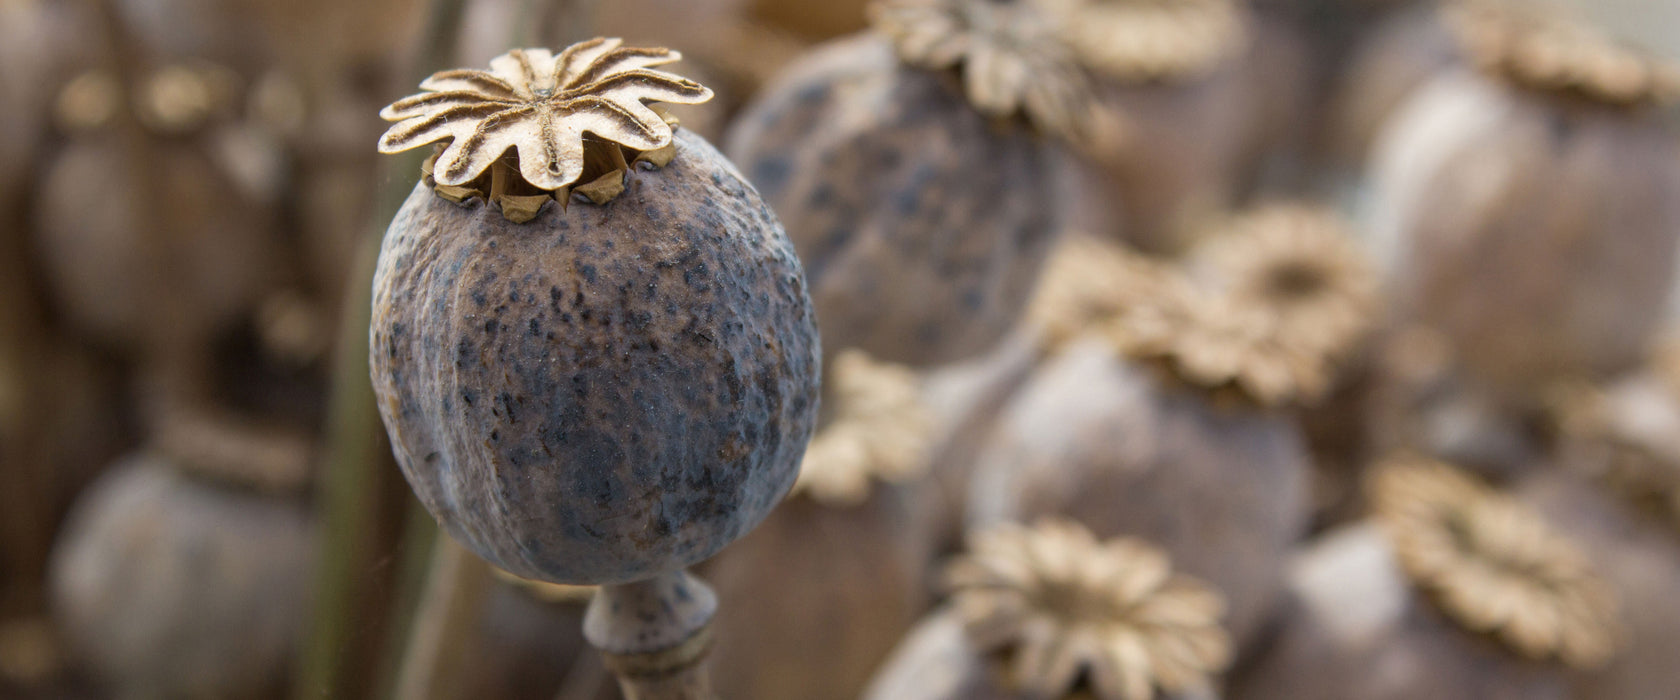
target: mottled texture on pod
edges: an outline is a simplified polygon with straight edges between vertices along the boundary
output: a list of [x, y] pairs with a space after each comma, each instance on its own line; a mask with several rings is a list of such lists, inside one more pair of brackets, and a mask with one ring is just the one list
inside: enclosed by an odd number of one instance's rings
[[477, 198], [457, 206], [418, 185], [386, 234], [375, 283], [371, 362], [380, 407], [400, 465], [420, 499], [455, 537], [496, 565], [525, 577], [561, 583], [622, 583], [701, 561], [757, 524], [791, 486], [816, 417], [819, 359], [814, 321], [798, 260], [772, 213], [725, 159], [700, 138], [678, 130], [675, 157], [663, 170], [631, 172], [625, 192], [604, 205], [545, 203], [533, 221], [516, 225]]
[[[74, 329], [108, 345], [129, 346], [147, 339], [164, 303], [187, 325], [176, 332], [190, 335], [222, 327], [253, 308], [276, 276], [277, 247], [267, 226], [274, 213], [249, 199], [219, 173], [214, 161], [192, 146], [176, 143], [158, 143], [149, 150], [155, 160], [138, 171], [117, 138], [95, 138], [71, 145], [58, 154], [44, 175], [36, 238], [54, 302]], [[143, 171], [150, 179], [147, 184], [135, 182], [129, 175]]]
[[1296, 557], [1290, 565], [1289, 598], [1273, 640], [1232, 680], [1226, 697], [1237, 700], [1559, 700], [1571, 697], [1560, 667], [1527, 661], [1491, 640], [1467, 632], [1434, 608], [1430, 601], [1411, 587], [1385, 537], [1376, 526], [1368, 524], [1331, 532]]
[[1239, 406], [1218, 408], [1201, 393], [1175, 384], [1146, 367], [1122, 360], [1106, 342], [1086, 337], [1039, 367], [1003, 412], [974, 469], [967, 516], [971, 526], [1007, 520], [1026, 522], [1045, 515], [1061, 514], [1080, 522], [1100, 537], [1131, 535], [1151, 541], [1169, 553], [1178, 568], [1207, 582], [1224, 594], [1229, 605], [1227, 627], [1238, 644], [1252, 641], [1271, 610], [1282, 579], [1283, 559], [1306, 527], [1309, 460], [1299, 427], [1285, 415]]
[[203, 484], [182, 476], [165, 459], [143, 456], [127, 460], [90, 489], [72, 512], [54, 555], [52, 589], [55, 607], [73, 649], [99, 677], [130, 696], [184, 698], [271, 697], [282, 684], [304, 612], [313, 548], [311, 527], [305, 510], [295, 503]]
[[1378, 143], [1372, 222], [1379, 243], [1393, 250], [1395, 287], [1402, 315], [1445, 333], [1459, 361], [1476, 383], [1508, 397], [1530, 396], [1541, 381], [1566, 374], [1601, 375], [1636, 363], [1660, 317], [1671, 285], [1680, 230], [1680, 149], [1655, 114], [1532, 93], [1464, 71], [1438, 77], [1414, 96]]
[[1065, 215], [1056, 203], [1062, 159], [1054, 147], [1019, 124], [998, 124], [972, 108], [953, 76], [902, 67], [885, 39], [865, 36], [829, 44], [790, 68], [743, 114], [731, 136], [729, 152], [780, 215], [805, 264], [828, 352], [855, 346], [881, 360], [921, 366], [946, 363], [980, 354], [999, 340], [1016, 321]]

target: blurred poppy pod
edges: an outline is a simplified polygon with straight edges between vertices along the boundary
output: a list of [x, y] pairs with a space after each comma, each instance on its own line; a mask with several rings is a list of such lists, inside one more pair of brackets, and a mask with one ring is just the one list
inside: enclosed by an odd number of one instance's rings
[[287, 676], [290, 656], [301, 631], [313, 552], [312, 529], [306, 511], [296, 503], [185, 476], [172, 457], [144, 454], [126, 459], [85, 493], [72, 512], [54, 552], [51, 586], [55, 607], [73, 651], [98, 678], [125, 693], [155, 697], [278, 697]]
[[1082, 152], [1101, 139], [1100, 119], [1085, 80], [1044, 12], [1034, 3], [1002, 3], [985, 0], [895, 0], [874, 6], [873, 32], [826, 45], [789, 68], [744, 113], [731, 135], [729, 150], [785, 222], [808, 270], [827, 352], [856, 346], [881, 360], [920, 367], [977, 357], [999, 341], [1018, 319], [1052, 241], [1064, 227], [1068, 208], [1065, 160], [1056, 141]]
[[1473, 2], [1458, 7], [1452, 23], [1477, 71], [1459, 71], [1438, 77], [1417, 92], [1387, 130], [1378, 147], [1372, 211], [1373, 234], [1394, 252], [1396, 302], [1402, 317], [1444, 333], [1472, 391], [1488, 393], [1490, 403], [1508, 408], [1533, 408], [1538, 387], [1566, 375], [1598, 377], [1635, 365], [1659, 319], [1671, 286], [1680, 227], [1680, 151], [1656, 107], [1680, 93], [1680, 74], [1666, 64], [1609, 42], [1584, 26]]
[[1117, 124], [1114, 135], [1082, 153], [1093, 156], [1120, 215], [1116, 235], [1129, 244], [1153, 255], [1182, 253], [1201, 218], [1222, 210], [1233, 195], [1235, 174], [1249, 144], [1252, 78], [1243, 67], [1253, 29], [1248, 9], [1233, 0], [1188, 0], [1176, 3], [1153, 0], [1045, 0], [1076, 60], [1094, 77], [1106, 117]]
[[1254, 306], [1197, 288], [1175, 274], [1163, 270], [1154, 291], [1046, 357], [1004, 409], [979, 454], [967, 503], [970, 527], [1002, 521], [1026, 521], [1048, 514], [1065, 514], [1101, 536], [1142, 536], [1168, 551], [1183, 570], [1209, 581], [1231, 604], [1227, 626], [1239, 644], [1252, 640], [1270, 611], [1281, 580], [1283, 557], [1306, 526], [1310, 462], [1299, 426], [1282, 408], [1323, 388], [1322, 354], [1275, 333], [1274, 317]]
[[1278, 325], [1278, 333], [1293, 344], [1314, 348], [1326, 358], [1327, 389], [1323, 397], [1301, 404], [1299, 416], [1313, 456], [1315, 510], [1320, 516], [1338, 517], [1356, 500], [1358, 467], [1363, 464], [1368, 446], [1365, 403], [1370, 390], [1368, 352], [1381, 303], [1379, 274], [1346, 220], [1327, 208], [1299, 202], [1277, 202], [1240, 213], [1218, 224], [1191, 253], [1187, 264], [1198, 281], [1268, 310]]
[[131, 351], [157, 351], [156, 343], [202, 344], [252, 312], [277, 280], [278, 240], [269, 227], [275, 217], [271, 206], [246, 194], [200, 143], [158, 142], [147, 148], [151, 162], [137, 162], [114, 133], [96, 132], [69, 144], [53, 158], [43, 177], [35, 235], [52, 299], [74, 330], [106, 346]]
[[[878, 363], [854, 349], [833, 358], [823, 408], [829, 417], [812, 441], [793, 492], [760, 526], [701, 569], [721, 600], [715, 628], [729, 643], [719, 645], [710, 658], [720, 696], [746, 700], [786, 698], [854, 700], [877, 667], [924, 609], [928, 562], [934, 558], [931, 516], [921, 508], [933, 418], [921, 400], [921, 378], [905, 367]], [[814, 639], [824, 640], [819, 653], [808, 643]]]
[[615, 39], [592, 39], [555, 54], [539, 49], [515, 50], [491, 62], [491, 71], [451, 70], [428, 77], [418, 95], [398, 101], [382, 113], [395, 124], [380, 141], [385, 153], [446, 142], [386, 233], [374, 284], [371, 360], [374, 388], [399, 464], [420, 499], [451, 535], [495, 565], [521, 576], [556, 583], [624, 583], [700, 562], [756, 525], [791, 487], [816, 418], [819, 359], [814, 319], [798, 259], [774, 216], [729, 162], [701, 138], [673, 128], [649, 103], [705, 101], [708, 89], [657, 68], [681, 57], [668, 49], [629, 49]]
[[1176, 571], [1168, 555], [1142, 539], [1122, 538], [1100, 541], [1078, 523], [1047, 519], [1029, 527], [1009, 523], [971, 534], [969, 550], [947, 569], [945, 580], [952, 596], [946, 606], [925, 618], [897, 649], [863, 696], [869, 700], [1012, 700], [1020, 698], [1120, 700], [1184, 700], [1217, 698], [1218, 675], [1232, 659], [1232, 642], [1220, 622], [1226, 608], [1220, 594], [1204, 582]]
[[1548, 470], [1536, 474], [1517, 485], [1517, 496], [1562, 527], [1584, 547], [1596, 570], [1612, 587], [1621, 604], [1622, 649], [1601, 667], [1580, 669], [1571, 674], [1578, 697], [1624, 700], [1659, 697], [1672, 691], [1673, 651], [1680, 642], [1680, 610], [1671, 603], [1680, 592], [1680, 544], [1672, 523], [1629, 508], [1613, 492], [1570, 473]]
[[1275, 641], [1233, 684], [1232, 699], [1283, 698], [1357, 700], [1367, 698], [1569, 698], [1568, 668], [1601, 669], [1619, 649], [1620, 637], [1616, 592], [1574, 541], [1561, 536], [1543, 516], [1513, 496], [1493, 490], [1447, 464], [1399, 456], [1379, 465], [1369, 485], [1376, 521], [1334, 531], [1299, 556], [1290, 569], [1290, 607]]

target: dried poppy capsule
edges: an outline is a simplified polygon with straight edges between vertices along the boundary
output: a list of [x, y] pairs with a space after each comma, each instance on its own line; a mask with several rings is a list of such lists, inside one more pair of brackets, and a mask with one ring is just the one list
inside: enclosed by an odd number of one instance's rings
[[1577, 544], [1557, 533], [1544, 517], [1511, 495], [1493, 490], [1449, 465], [1401, 456], [1379, 466], [1370, 485], [1377, 521], [1332, 532], [1299, 557], [1290, 574], [1291, 606], [1275, 641], [1233, 684], [1231, 699], [1350, 700], [1404, 698], [1570, 698], [1566, 668], [1601, 668], [1617, 650], [1619, 635], [1615, 592]]
[[1283, 408], [1314, 394], [1324, 386], [1324, 359], [1319, 351], [1289, 343], [1270, 314], [1246, 301], [1205, 291], [1163, 270], [1151, 293], [1131, 301], [1121, 312], [1048, 354], [1001, 413], [975, 464], [967, 507], [970, 526], [1062, 513], [1102, 536], [1137, 535], [1166, 548], [1185, 571], [1210, 581], [1232, 605], [1228, 626], [1239, 643], [1251, 642], [1270, 610], [1281, 580], [1283, 559], [1305, 527], [1310, 463], [1299, 425]]
[[143, 454], [126, 460], [91, 488], [74, 508], [54, 552], [51, 585], [55, 609], [74, 652], [98, 678], [125, 693], [149, 697], [277, 697], [287, 675], [289, 657], [300, 634], [313, 551], [311, 527], [305, 509], [293, 501], [187, 477], [171, 456]]
[[205, 144], [176, 141], [152, 143], [149, 163], [137, 163], [119, 138], [107, 130], [87, 134], [56, 155], [43, 176], [35, 239], [43, 261], [52, 300], [74, 330], [104, 345], [132, 351], [154, 341], [159, 317], [171, 319], [170, 334], [187, 343], [202, 342], [251, 313], [278, 278], [278, 242], [271, 229], [276, 217], [273, 207], [239, 188]]
[[1657, 106], [1680, 94], [1680, 76], [1672, 67], [1608, 41], [1590, 29], [1555, 18], [1477, 3], [1458, 7], [1452, 24], [1477, 70], [1444, 74], [1416, 92], [1378, 145], [1372, 209], [1373, 235], [1393, 251], [1398, 311], [1405, 319], [1443, 332], [1471, 391], [1488, 395], [1484, 402], [1504, 410], [1532, 408], [1547, 381], [1574, 374], [1598, 377], [1635, 365], [1660, 317], [1671, 286], [1680, 231], [1680, 166], [1673, 130], [1666, 127]]
[[1578, 670], [1571, 674], [1577, 697], [1623, 700], [1660, 697], [1673, 691], [1673, 651], [1680, 642], [1680, 609], [1671, 603], [1680, 592], [1680, 546], [1673, 521], [1648, 517], [1609, 491], [1571, 474], [1549, 469], [1524, 480], [1516, 487], [1517, 496], [1545, 515], [1582, 544], [1596, 571], [1611, 585], [1622, 606], [1623, 649], [1601, 667]]
[[1369, 449], [1364, 407], [1370, 390], [1367, 351], [1380, 304], [1378, 269], [1357, 240], [1349, 223], [1327, 208], [1301, 203], [1284, 202], [1265, 205], [1224, 220], [1191, 254], [1188, 264], [1196, 278], [1226, 293], [1269, 309], [1279, 327], [1277, 332], [1294, 344], [1316, 349], [1329, 360], [1330, 385], [1323, 398], [1301, 407], [1300, 418], [1313, 455], [1315, 511], [1326, 517], [1337, 517], [1354, 506], [1359, 470]]
[[394, 103], [381, 114], [396, 123], [380, 141], [386, 153], [447, 141], [387, 231], [375, 280], [371, 360], [374, 385], [399, 464], [422, 502], [456, 538], [492, 563], [520, 576], [558, 583], [626, 583], [702, 561], [758, 523], [790, 487], [816, 418], [819, 359], [814, 320], [798, 260], [774, 216], [729, 163], [700, 138], [674, 129], [648, 102], [704, 102], [708, 89], [655, 68], [679, 59], [672, 50], [627, 48], [615, 39], [593, 39], [554, 54], [541, 49], [515, 50], [491, 62], [491, 71], [445, 70], [422, 82], [423, 93]]
[[1014, 700], [1018, 698], [1120, 700], [1189, 700], [1217, 698], [1217, 676], [1232, 659], [1231, 641], [1220, 623], [1225, 607], [1220, 595], [1205, 583], [1176, 571], [1167, 554], [1141, 539], [1123, 538], [1100, 541], [1078, 523], [1048, 519], [1029, 527], [1007, 524], [970, 535], [970, 551], [948, 568], [945, 579], [951, 595], [948, 605], [928, 617], [904, 640], [863, 697], [869, 700]]
[[1049, 135], [1077, 149], [1088, 149], [1100, 130], [1084, 79], [1036, 5], [975, 0], [903, 0], [876, 5], [873, 32], [828, 45], [788, 68], [742, 116], [730, 138], [729, 150], [786, 223], [808, 271], [828, 352], [855, 346], [882, 360], [920, 367], [976, 357], [998, 341], [1017, 320], [1052, 241], [1065, 224], [1061, 158]]
[[1119, 138], [1106, 139], [1089, 154], [1095, 156], [1120, 219], [1116, 235], [1133, 246], [1150, 253], [1181, 252], [1200, 217], [1222, 210], [1232, 195], [1233, 177], [1247, 144], [1252, 78], [1243, 67], [1252, 28], [1248, 10], [1234, 0], [1187, 0], [1175, 3], [1152, 0], [1045, 0], [1060, 23], [1077, 60], [1095, 76], [1105, 110], [1115, 111], [1124, 128]]
[[[921, 401], [921, 379], [906, 367], [877, 363], [858, 350], [848, 350], [833, 360], [823, 409], [831, 416], [812, 440], [793, 493], [762, 525], [707, 564], [702, 572], [721, 598], [716, 632], [728, 641], [710, 655], [719, 696], [745, 700], [799, 697], [814, 700], [854, 700], [871, 675], [924, 609], [927, 565], [934, 557], [931, 519], [920, 498], [934, 418]], [[821, 653], [814, 653], [810, 641], [822, 639]]]

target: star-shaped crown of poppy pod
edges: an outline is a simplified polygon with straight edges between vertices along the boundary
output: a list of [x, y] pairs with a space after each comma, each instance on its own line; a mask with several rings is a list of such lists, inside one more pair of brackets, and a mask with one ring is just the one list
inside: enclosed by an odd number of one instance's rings
[[697, 104], [711, 99], [713, 92], [697, 83], [653, 67], [681, 60], [678, 52], [661, 48], [627, 48], [617, 38], [596, 38], [570, 46], [557, 56], [545, 49], [517, 49], [491, 60], [490, 71], [459, 69], [435, 73], [419, 85], [425, 92], [399, 100], [381, 111], [381, 118], [396, 123], [379, 139], [379, 150], [388, 155], [439, 142], [450, 142], [433, 163], [431, 174], [438, 185], [459, 186], [474, 180], [511, 149], [516, 153], [520, 177], [541, 190], [557, 190], [576, 183], [585, 171], [585, 134], [638, 151], [656, 151], [672, 144], [673, 126], [648, 103]]

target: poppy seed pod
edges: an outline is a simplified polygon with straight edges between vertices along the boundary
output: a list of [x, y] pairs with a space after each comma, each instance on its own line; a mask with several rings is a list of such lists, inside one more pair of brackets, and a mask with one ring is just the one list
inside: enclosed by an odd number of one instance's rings
[[635, 581], [702, 561], [758, 523], [792, 485], [816, 419], [820, 348], [799, 262], [775, 217], [733, 167], [703, 139], [673, 128], [648, 102], [704, 102], [707, 88], [654, 68], [680, 58], [668, 49], [627, 49], [616, 39], [593, 39], [554, 55], [543, 49], [515, 50], [491, 62], [492, 71], [443, 71], [421, 83], [426, 92], [388, 106], [383, 116], [396, 123], [380, 142], [386, 153], [448, 141], [388, 229], [375, 276], [371, 353], [373, 383], [399, 465], [419, 498], [453, 536], [490, 562], [519, 576], [557, 583], [597, 584]]
[[975, 464], [967, 506], [969, 527], [1061, 514], [1076, 520], [1100, 536], [1142, 536], [1168, 551], [1185, 571], [1209, 581], [1230, 603], [1229, 629], [1240, 645], [1252, 641], [1269, 613], [1282, 576], [1282, 559], [1305, 529], [1310, 462], [1298, 423], [1280, 409], [1322, 384], [1317, 354], [1273, 335], [1274, 325], [1257, 309], [1205, 292], [1166, 270], [1158, 270], [1152, 294], [1133, 296], [1117, 314], [1047, 355], [1001, 413]]
[[1444, 333], [1473, 391], [1490, 394], [1490, 403], [1519, 408], [1534, 404], [1538, 387], [1568, 374], [1598, 377], [1635, 365], [1661, 316], [1672, 282], [1680, 228], [1680, 147], [1655, 106], [1676, 94], [1680, 79], [1671, 67], [1613, 44], [1584, 27], [1476, 4], [1461, 5], [1452, 23], [1477, 71], [1460, 70], [1437, 77], [1412, 97], [1377, 144], [1372, 212], [1373, 234], [1389, 251], [1400, 316]]
[[301, 631], [313, 545], [308, 513], [296, 503], [197, 481], [178, 473], [171, 457], [141, 456], [128, 459], [92, 487], [74, 508], [54, 553], [51, 586], [55, 607], [73, 649], [100, 679], [136, 697], [212, 698], [276, 696], [287, 673], [287, 660]]
[[1549, 469], [1526, 479], [1516, 487], [1517, 496], [1564, 528], [1583, 545], [1595, 568], [1612, 587], [1621, 603], [1624, 647], [1602, 667], [1579, 670], [1572, 674], [1578, 697], [1608, 700], [1629, 700], [1663, 697], [1673, 692], [1673, 651], [1680, 642], [1680, 609], [1671, 603], [1680, 593], [1680, 542], [1671, 522], [1649, 518], [1628, 507], [1611, 493], [1572, 474]]
[[[271, 208], [242, 194], [203, 150], [186, 142], [153, 143], [150, 163], [136, 163], [113, 133], [94, 133], [59, 152], [44, 175], [35, 235], [53, 300], [75, 330], [103, 344], [127, 350], [153, 340], [161, 311], [182, 321], [168, 332], [201, 341], [253, 310], [276, 278], [277, 243], [268, 226], [275, 217]], [[150, 181], [138, 183], [129, 175], [143, 173]]]
[[1402, 456], [1379, 465], [1369, 486], [1376, 522], [1348, 527], [1326, 536], [1290, 564], [1290, 607], [1272, 644], [1234, 681], [1230, 697], [1242, 700], [1392, 700], [1423, 698], [1569, 698], [1568, 668], [1599, 669], [1616, 654], [1619, 638], [1616, 595], [1583, 551], [1542, 516], [1510, 494], [1495, 491], [1446, 464]]
[[791, 67], [745, 110], [730, 138], [729, 151], [784, 220], [807, 268], [827, 351], [856, 347], [883, 361], [919, 366], [943, 364], [981, 355], [1016, 323], [1052, 242], [1064, 226], [1069, 208], [1062, 200], [1067, 163], [1048, 134], [1079, 150], [1102, 136], [1084, 80], [1036, 4], [961, 0], [901, 0], [876, 5], [873, 32], [830, 44]]
[[1088, 150], [1106, 180], [1111, 205], [1118, 208], [1118, 231], [1106, 232], [1147, 253], [1161, 254], [1181, 253], [1200, 218], [1222, 210], [1232, 196], [1239, 164], [1254, 146], [1255, 128], [1272, 118], [1265, 112], [1276, 103], [1251, 104], [1254, 77], [1244, 65], [1254, 28], [1248, 8], [1232, 0], [1188, 0], [1176, 3], [1147, 0], [1042, 0], [1054, 15], [1077, 63], [1090, 71], [1107, 117], [1117, 123], [1116, 134]]
[[1217, 676], [1232, 659], [1231, 640], [1220, 623], [1225, 607], [1221, 596], [1204, 582], [1177, 572], [1167, 554], [1141, 539], [1122, 538], [1100, 541], [1081, 525], [1063, 520], [1044, 520], [1030, 527], [1007, 524], [971, 534], [969, 551], [949, 567], [944, 581], [951, 592], [950, 604], [929, 616], [903, 641], [863, 696], [869, 700], [1017, 700], [1023, 698], [1117, 700], [1209, 700], [1218, 697]]

